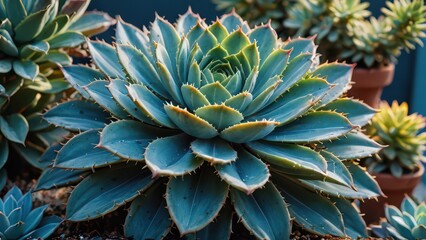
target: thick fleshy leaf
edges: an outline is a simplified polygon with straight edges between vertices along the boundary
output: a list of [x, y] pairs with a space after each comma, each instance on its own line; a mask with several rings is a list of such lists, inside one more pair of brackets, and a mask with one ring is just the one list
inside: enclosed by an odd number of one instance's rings
[[6, 139], [3, 137], [1, 137], [0, 140], [0, 168], [1, 170], [6, 163], [8, 159], [9, 155], [9, 145], [7, 139]]
[[180, 16], [176, 24], [176, 29], [180, 36], [181, 35], [187, 35], [191, 29], [199, 23], [203, 21], [198, 14], [193, 13], [191, 7], [189, 7], [186, 13]]
[[21, 50], [20, 53], [20, 57], [26, 59], [27, 59], [31, 58], [34, 54], [38, 53], [43, 54], [47, 54], [47, 51], [48, 53], [50, 47], [48, 43], [43, 41], [39, 41], [41, 42], [37, 42], [25, 45]]
[[54, 6], [54, 4], [50, 4], [49, 6], [44, 9], [40, 11], [33, 13], [29, 15], [14, 28], [15, 36], [16, 41], [21, 42], [25, 42], [30, 41], [36, 37], [42, 30], [45, 26], [45, 25], [47, 18], [47, 14], [49, 14], [51, 10]]
[[127, 87], [127, 83], [125, 81], [121, 80], [111, 80], [110, 84], [107, 87], [108, 89], [111, 93], [113, 97], [123, 109], [129, 113], [130, 115], [139, 120], [153, 125], [157, 125], [155, 123], [141, 111], [137, 105], [133, 102], [128, 93]]
[[277, 35], [276, 33], [269, 24], [266, 25], [260, 26], [255, 28], [249, 33], [249, 37], [252, 43], [253, 42], [257, 42], [259, 50], [258, 51], [260, 56], [260, 60], [262, 64], [276, 47], [277, 39]]
[[172, 122], [164, 109], [164, 102], [146, 87], [142, 85], [133, 84], [128, 87], [128, 91], [133, 100], [142, 112], [156, 123], [162, 126], [165, 126], [171, 128], [175, 128], [175, 124]]
[[324, 179], [324, 181], [332, 182], [334, 183], [346, 185], [346, 186], [351, 187], [353, 186], [353, 180], [351, 175], [349, 171], [346, 167], [341, 160], [332, 154], [326, 151], [321, 151], [320, 154], [326, 159], [327, 163], [327, 175]]
[[250, 39], [241, 31], [243, 30], [239, 30], [232, 32], [230, 35], [225, 38], [221, 44], [227, 51], [230, 55], [235, 54], [242, 50], [242, 49], [250, 44]]
[[252, 101], [253, 99], [252, 95], [248, 92], [242, 92], [228, 99], [224, 102], [225, 105], [237, 110], [240, 112], [243, 112]]
[[367, 227], [358, 210], [356, 206], [351, 202], [345, 199], [339, 198], [332, 198], [331, 201], [335, 203], [335, 205], [339, 210], [342, 214], [343, 220], [345, 227], [346, 235], [353, 239], [364, 238], [368, 236], [367, 231], [366, 232]]
[[78, 46], [85, 42], [86, 40], [85, 36], [78, 32], [71, 31], [67, 31], [67, 32], [62, 33], [50, 39], [49, 40], [50, 47], [53, 49], [60, 48], [70, 48]]
[[277, 49], [271, 53], [262, 65], [259, 70], [259, 73], [257, 78], [256, 85], [253, 91], [253, 93], [255, 96], [261, 93], [266, 87], [264, 87], [265, 83], [271, 78], [278, 75], [281, 75], [286, 67], [290, 51], [286, 51], [281, 49]]
[[128, 120], [122, 120], [111, 123], [102, 130], [99, 147], [103, 148], [122, 158], [134, 160], [144, 160], [145, 149], [151, 141], [157, 138], [172, 135], [174, 132], [167, 129], [155, 127], [150, 125], [144, 124], [138, 121]]
[[69, 186], [70, 184], [77, 183], [82, 180], [89, 172], [77, 170], [69, 170], [53, 168], [49, 168], [44, 170], [39, 178], [36, 186], [34, 191], [43, 190], [47, 190], [64, 186]]
[[316, 111], [300, 118], [284, 126], [278, 127], [270, 134], [264, 138], [266, 140], [284, 142], [303, 142], [307, 143], [310, 142], [323, 141], [337, 138], [345, 134], [353, 129], [353, 127], [347, 119], [339, 113], [322, 111]]
[[269, 178], [269, 174], [268, 167], [259, 159], [241, 147], [238, 151], [238, 160], [229, 164], [221, 165], [215, 165], [220, 177], [226, 182], [233, 187], [248, 194], [252, 194], [255, 190], [263, 186], [267, 182]]
[[148, 39], [147, 35], [144, 33], [138, 28], [130, 24], [125, 22], [118, 16], [118, 19], [116, 27], [116, 39], [117, 43], [124, 44], [129, 44], [140, 50], [146, 55], [147, 55], [149, 48], [145, 45], [147, 45]]
[[170, 230], [172, 223], [168, 212], [165, 198], [163, 197], [166, 190], [164, 183], [161, 181], [151, 187], [142, 195], [133, 200], [125, 221], [124, 230], [126, 237], [137, 239], [161, 239], [165, 237]]
[[129, 114], [126, 112], [124, 110], [113, 98], [111, 93], [106, 86], [109, 84], [109, 81], [103, 80], [98, 80], [100, 81], [95, 81], [91, 83], [85, 87], [84, 88], [93, 100], [114, 115], [121, 119], [125, 119], [129, 117]]
[[132, 46], [120, 44], [116, 46], [118, 55], [120, 62], [128, 75], [137, 83], [144, 84], [155, 92], [166, 98], [170, 97], [169, 93], [165, 89], [161, 83], [160, 78], [155, 69], [146, 56], [142, 54], [139, 50]]
[[219, 179], [211, 168], [205, 167], [197, 171], [197, 173], [176, 178], [171, 178], [167, 186], [166, 199], [169, 212], [177, 227], [182, 235], [198, 231], [208, 225], [217, 215], [224, 204], [228, 194], [228, 185]]
[[[273, 77], [275, 78], [272, 78], [274, 83], [270, 86], [261, 92], [259, 95], [255, 96], [254, 100], [250, 103], [243, 113], [245, 116], [249, 116], [266, 107], [270, 99], [275, 91], [277, 87], [281, 82], [281, 80], [277, 77]], [[268, 83], [264, 84], [268, 86]], [[264, 119], [259, 119], [262, 120]]]
[[77, 185], [71, 194], [67, 206], [67, 213], [66, 211], [67, 220], [76, 221], [83, 221], [93, 219], [104, 215], [111, 212], [130, 201], [139, 195], [154, 182], [148, 169], [139, 168], [134, 166], [123, 165], [121, 166], [116, 166], [113, 168], [106, 168], [98, 171], [90, 175]]
[[348, 159], [354, 159], [367, 157], [380, 151], [383, 147], [383, 146], [370, 139], [365, 135], [361, 133], [350, 133], [340, 139], [327, 143], [325, 141], [324, 145], [328, 151], [332, 153], [341, 159], [345, 160]]
[[0, 62], [0, 73], [7, 73], [12, 70], [12, 61], [9, 59], [1, 59]]
[[151, 142], [147, 147], [145, 153], [145, 160], [148, 167], [150, 169], [154, 176], [160, 175], [177, 176], [191, 172], [198, 168], [203, 162], [203, 160], [196, 157], [190, 148], [190, 145], [192, 138], [185, 134], [172, 136], [163, 138], [159, 138]]
[[188, 108], [193, 111], [199, 108], [210, 104], [206, 97], [195, 87], [191, 85], [184, 84], [181, 88], [182, 95], [185, 103]]
[[19, 1], [7, 1], [4, 3], [7, 13], [8, 16], [7, 17], [15, 27], [17, 25], [27, 16], [27, 12], [24, 5], [22, 1], [18, 0]]
[[0, 29], [0, 46], [2, 50], [2, 52], [6, 53], [6, 54], [11, 56], [15, 56], [15, 57], [19, 55], [19, 51], [12, 38], [9, 33], [6, 30]]
[[213, 138], [219, 134], [217, 130], [209, 123], [186, 110], [187, 109], [182, 109], [176, 106], [168, 105], [164, 107], [166, 112], [169, 117], [174, 123], [177, 126], [183, 131], [188, 134], [195, 137], [205, 139]]
[[158, 73], [160, 77], [162, 85], [167, 89], [167, 91], [175, 101], [181, 104], [183, 104], [183, 99], [182, 94], [180, 90], [181, 83], [177, 76], [172, 76], [173, 73], [169, 71], [168, 66], [165, 65], [159, 62], [158, 61], [156, 65], [157, 67]]
[[219, 82], [215, 82], [204, 86], [200, 88], [200, 90], [209, 101], [210, 103], [215, 104], [220, 104], [228, 99], [232, 96], [223, 85], [222, 86]]
[[322, 235], [330, 234], [337, 236], [345, 236], [343, 218], [337, 207], [328, 199], [314, 192], [308, 190], [294, 182], [291, 181], [284, 177], [278, 175], [274, 180], [276, 185], [289, 205], [289, 210], [292, 216], [298, 224], [312, 232]]
[[247, 23], [248, 22], [243, 21], [243, 20], [239, 15], [234, 12], [232, 12], [228, 14], [224, 14], [220, 19], [220, 22], [227, 28], [228, 32], [232, 32], [240, 28], [241, 28], [244, 33], [248, 32], [250, 28]]
[[338, 99], [326, 105], [321, 109], [335, 111], [344, 114], [349, 120], [353, 125], [363, 126], [367, 124], [370, 120], [377, 112], [377, 111], [365, 104], [357, 100], [348, 98], [341, 98], [343, 99]]
[[331, 84], [335, 85], [321, 101], [321, 105], [325, 105], [331, 102], [337, 98], [349, 89], [349, 84], [351, 79], [354, 66], [346, 64], [338, 63], [332, 63], [328, 64], [324, 64], [317, 68], [312, 74], [319, 77], [325, 77], [327, 81]]
[[107, 44], [102, 42], [92, 41], [87, 41], [90, 53], [92, 58], [101, 71], [107, 75], [113, 78], [125, 79], [126, 78], [124, 73], [119, 62], [115, 49], [111, 46]]
[[113, 23], [114, 25], [114, 20], [107, 14], [102, 12], [94, 11], [90, 11], [92, 12], [87, 12], [80, 18], [77, 21], [73, 22], [69, 28], [69, 30], [71, 30], [83, 33], [85, 36], [89, 36], [89, 37], [99, 33], [103, 32], [109, 28]]
[[236, 189], [231, 189], [231, 198], [238, 216], [240, 217], [243, 223], [257, 238], [274, 240], [287, 239], [290, 237], [291, 229], [291, 220], [289, 212], [285, 203], [280, 193], [272, 183], [267, 183], [264, 188], [256, 190], [253, 194], [249, 195]]
[[91, 96], [82, 88], [85, 86], [96, 80], [105, 79], [105, 77], [101, 72], [91, 68], [85, 66], [79, 65], [75, 65], [73, 66], [66, 66], [62, 68], [62, 71], [67, 81], [84, 97], [88, 99]]
[[16, 74], [25, 79], [27, 79], [34, 80], [37, 76], [39, 73], [39, 66], [33, 62], [31, 61], [26, 61], [16, 60], [14, 61], [13, 62], [13, 68]]
[[212, 222], [204, 228], [196, 233], [192, 234], [186, 236], [188, 240], [192, 240], [201, 239], [206, 240], [229, 239], [231, 234], [232, 226], [233, 209], [231, 208], [231, 204], [225, 203], [224, 207], [221, 210], [218, 217]]
[[214, 126], [219, 131], [236, 124], [242, 121], [244, 118], [242, 114], [236, 110], [223, 104], [219, 105], [210, 105], [198, 108], [194, 113], [198, 116], [202, 118]]
[[52, 108], [42, 116], [50, 123], [59, 126], [63, 127], [70, 130], [82, 131], [94, 129], [102, 129], [109, 121], [110, 115], [97, 105], [91, 102], [84, 101], [78, 100], [74, 100], [57, 105]]
[[8, 115], [4, 117], [0, 115], [0, 129], [4, 137], [13, 142], [24, 144], [29, 130], [29, 126], [27, 121], [23, 115], [18, 113]]
[[218, 41], [219, 42], [223, 42], [223, 41], [229, 34], [229, 33], [226, 28], [220, 21], [216, 20], [213, 24], [211, 24], [208, 28], [216, 38]]
[[197, 139], [192, 142], [190, 146], [193, 153], [198, 157], [215, 164], [227, 164], [237, 159], [237, 153], [232, 147], [232, 146], [225, 141], [220, 138], [215, 138], [211, 139]]
[[227, 128], [220, 133], [220, 137], [231, 142], [238, 143], [245, 143], [256, 140], [261, 139], [273, 131], [276, 127], [277, 123], [273, 121], [269, 121], [263, 120], [265, 121], [247, 122], [237, 124]]
[[314, 40], [310, 38], [296, 38], [298, 39], [293, 39], [286, 43], [284, 47], [285, 50], [292, 50], [291, 54], [290, 61], [292, 60], [299, 55], [305, 53], [315, 53], [316, 48]]
[[46, 217], [41, 221], [40, 225], [41, 227], [34, 230], [21, 238], [19, 239], [26, 239], [30, 238], [39, 239], [45, 239], [47, 238], [54, 233], [54, 232], [59, 226], [63, 220], [60, 217], [56, 216], [48, 216], [50, 217]]
[[15, 239], [19, 238], [22, 234], [24, 229], [24, 223], [21, 221], [18, 222], [12, 225], [9, 228], [8, 227], [4, 233], [5, 238], [8, 239]]
[[[307, 147], [297, 145], [289, 144], [274, 143], [265, 141], [263, 142], [258, 141], [256, 142], [248, 143], [247, 145], [251, 151], [252, 151], [263, 159], [273, 164], [270, 168], [274, 170], [275, 168], [279, 171], [290, 175], [294, 175], [300, 177], [308, 176], [323, 179], [327, 168], [327, 162], [320, 154]], [[274, 167], [274, 165], [278, 167]]]
[[89, 130], [74, 137], [65, 144], [58, 153], [54, 163], [54, 167], [62, 168], [77, 169], [92, 169], [104, 166], [113, 164], [121, 161], [120, 157], [115, 156], [111, 153], [101, 148], [96, 146], [100, 140], [100, 133], [96, 130]]

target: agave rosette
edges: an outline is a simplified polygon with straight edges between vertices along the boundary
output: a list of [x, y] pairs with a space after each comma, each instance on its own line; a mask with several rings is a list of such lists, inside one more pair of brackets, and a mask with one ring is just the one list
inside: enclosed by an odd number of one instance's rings
[[376, 153], [382, 147], [362, 134], [356, 126], [366, 124], [375, 111], [353, 99], [338, 99], [348, 88], [353, 66], [339, 63], [316, 65], [315, 46], [312, 39], [298, 39], [282, 42], [268, 24], [251, 29], [236, 13], [225, 15], [209, 26], [190, 10], [179, 18], [175, 26], [157, 16], [150, 29], [140, 30], [120, 20], [117, 25], [116, 36], [117, 44], [112, 46], [103, 42], [89, 41], [89, 49], [98, 70], [83, 66], [64, 67], [63, 72], [67, 79], [80, 93], [84, 99], [75, 99], [52, 108], [43, 117], [52, 124], [81, 132], [66, 143], [56, 156], [53, 169], [46, 170], [40, 178], [38, 190], [80, 182], [81, 174], [88, 175], [72, 192], [67, 207], [67, 220], [81, 221], [99, 217], [114, 210], [128, 202], [133, 201], [125, 225], [125, 235], [138, 239], [151, 238], [156, 239], [167, 235], [173, 222], [182, 235], [192, 234], [202, 238], [226, 239], [230, 236], [233, 212], [237, 214], [247, 229], [260, 239], [286, 239], [290, 235], [292, 219], [308, 230], [320, 234], [366, 236], [365, 225], [349, 199], [371, 198], [380, 195], [380, 189], [371, 177], [352, 160]]
[[[67, 132], [62, 129], [56, 129], [51, 126], [40, 117], [40, 113], [51, 104], [62, 98], [62, 93], [71, 87], [68, 82], [64, 80], [62, 74], [57, 65], [68, 65], [72, 63], [70, 52], [76, 50], [84, 42], [86, 37], [104, 31], [115, 21], [103, 12], [85, 12], [91, 0], [74, 1], [70, 0], [65, 1], [53, 0], [0, 0], [0, 6], [0, 131], [0, 149], [2, 153], [0, 159], [0, 169], [5, 165], [9, 155], [10, 147], [34, 166], [41, 168], [47, 164], [39, 162], [41, 156], [45, 149], [54, 143], [60, 141]], [[2, 187], [6, 179], [6, 172], [2, 169], [0, 186]]]
[[44, 216], [44, 213], [48, 206], [44, 205], [33, 209], [31, 191], [24, 194], [21, 191], [18, 187], [15, 186], [10, 189], [0, 201], [0, 238], [6, 240], [40, 239], [46, 239], [55, 231], [62, 221], [61, 217], [55, 216]]

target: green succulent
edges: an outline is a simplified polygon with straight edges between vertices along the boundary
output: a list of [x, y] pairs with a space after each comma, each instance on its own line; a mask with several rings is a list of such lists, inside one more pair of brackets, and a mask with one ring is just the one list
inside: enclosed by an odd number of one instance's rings
[[301, 38], [282, 42], [270, 26], [265, 25], [250, 29], [236, 13], [226, 14], [209, 26], [197, 15], [189, 11], [173, 25], [158, 15], [150, 28], [141, 30], [120, 20], [117, 25], [115, 46], [93, 40], [88, 43], [93, 60], [99, 71], [83, 65], [63, 67], [65, 77], [79, 92], [82, 97], [58, 105], [44, 114], [44, 118], [51, 123], [78, 133], [59, 150], [51, 169], [44, 170], [36, 189], [45, 189], [78, 183], [67, 202], [67, 220], [83, 221], [100, 217], [132, 201], [124, 228], [126, 236], [136, 239], [158, 239], [167, 235], [174, 222], [181, 235], [205, 239], [226, 239], [230, 237], [234, 212], [250, 232], [262, 239], [289, 239], [293, 220], [307, 230], [322, 235], [329, 234], [339, 236], [366, 236], [366, 227], [356, 208], [351, 204], [352, 200], [378, 197], [381, 192], [375, 181], [355, 160], [376, 153], [382, 147], [360, 132], [358, 126], [366, 124], [376, 111], [355, 100], [338, 97], [348, 89], [353, 66], [339, 63], [316, 65], [315, 45], [312, 39]]
[[271, 26], [276, 30], [279, 35], [284, 36], [289, 36], [295, 32], [290, 29], [284, 27], [283, 22], [288, 18], [287, 9], [291, 4], [294, 4], [295, 0], [226, 0], [212, 0], [217, 6], [217, 10], [224, 10], [228, 12], [234, 11], [245, 19], [253, 27], [257, 25], [265, 24], [271, 21]]
[[425, 149], [426, 139], [426, 133], [418, 133], [425, 127], [426, 119], [415, 113], [408, 116], [408, 104], [404, 102], [400, 105], [395, 100], [390, 107], [387, 102], [382, 102], [380, 106], [380, 112], [375, 115], [367, 127], [367, 134], [371, 136], [374, 140], [381, 144], [388, 146], [383, 148], [376, 157], [366, 159], [365, 162], [371, 172], [389, 172], [395, 176], [400, 177], [404, 174], [417, 171], [421, 162], [425, 160], [423, 154]]
[[[30, 163], [40, 169], [47, 164], [39, 162], [41, 156], [45, 149], [54, 143], [60, 141], [67, 132], [62, 129], [57, 129], [51, 126], [41, 118], [40, 113], [51, 104], [59, 101], [63, 96], [64, 91], [71, 87], [68, 82], [64, 80], [61, 72], [57, 65], [68, 65], [73, 62], [69, 52], [77, 49], [86, 40], [84, 34], [90, 36], [106, 29], [115, 21], [106, 14], [99, 12], [84, 13], [90, 1], [86, 0], [81, 1], [37, 0], [0, 0], [0, 139], [0, 169], [4, 166], [9, 156], [9, 146]], [[3, 188], [7, 175], [3, 169], [0, 174], [0, 187]]]
[[372, 226], [372, 231], [379, 237], [385, 238], [389, 237], [402, 240], [407, 240], [426, 239], [426, 206], [425, 202], [418, 204], [412, 199], [408, 196], [406, 196], [401, 204], [401, 209], [396, 208], [398, 207], [386, 205], [385, 208], [386, 220], [381, 222], [381, 225]]
[[426, 27], [425, 23], [426, 19], [426, 8], [423, 0], [396, 0], [392, 2], [386, 1], [387, 8], [382, 8], [383, 15], [377, 19], [373, 17], [369, 18], [371, 14], [367, 9], [369, 4], [366, 2], [361, 3], [359, 0], [338, 0], [314, 1], [302, 0], [292, 6], [288, 11], [288, 18], [285, 22], [285, 26], [298, 30], [295, 36], [304, 36], [317, 35], [317, 41], [319, 44], [319, 52], [324, 55], [326, 60], [333, 60], [337, 59], [357, 63], [361, 66], [370, 68], [385, 65], [396, 62], [397, 58], [400, 54], [402, 49], [409, 50], [415, 49], [415, 43], [422, 45], [421, 38], [426, 37], [424, 31]]
[[24, 195], [18, 187], [15, 186], [9, 190], [0, 202], [0, 237], [2, 240], [27, 239], [46, 239], [55, 231], [62, 221], [62, 219], [56, 216], [43, 217], [44, 213], [48, 206], [46, 205], [33, 209], [31, 192], [28, 192]]

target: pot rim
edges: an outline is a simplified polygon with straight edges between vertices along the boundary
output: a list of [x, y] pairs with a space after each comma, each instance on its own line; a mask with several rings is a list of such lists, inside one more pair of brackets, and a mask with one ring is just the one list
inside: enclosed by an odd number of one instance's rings
[[400, 177], [396, 177], [390, 173], [372, 173], [374, 176], [379, 177], [385, 179], [394, 178], [403, 180], [417, 178], [421, 177], [424, 174], [425, 170], [425, 169], [422, 163], [421, 162], [418, 166], [419, 168], [416, 172], [408, 174], [404, 174]]

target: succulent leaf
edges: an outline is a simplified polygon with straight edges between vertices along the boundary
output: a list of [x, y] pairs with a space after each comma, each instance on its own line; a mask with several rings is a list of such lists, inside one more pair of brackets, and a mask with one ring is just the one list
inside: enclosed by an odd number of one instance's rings
[[[291, 231], [291, 224], [290, 215], [286, 205], [280, 193], [272, 183], [267, 183], [264, 188], [257, 190], [253, 194], [247, 195], [239, 190], [231, 189], [231, 198], [237, 214], [241, 219], [244, 225], [252, 231], [256, 237], [264, 239], [282, 239], [288, 237]], [[278, 222], [277, 219], [281, 219]]]
[[212, 163], [213, 164], [227, 164], [236, 160], [237, 158], [237, 152], [225, 141], [219, 138], [215, 138], [211, 139], [199, 139], [192, 141], [190, 147], [192, 151], [196, 156]]
[[[150, 172], [146, 169], [136, 168], [123, 165], [120, 167], [115, 167], [112, 172], [108, 169], [102, 169], [87, 177], [81, 182], [76, 187], [71, 194], [68, 202], [69, 206], [66, 213], [67, 219], [73, 221], [81, 221], [98, 217], [108, 213], [114, 210], [138, 196], [153, 183]], [[86, 195], [81, 193], [84, 192], [89, 192], [94, 195]]]
[[[209, 224], [217, 215], [224, 204], [228, 193], [228, 185], [220, 180], [209, 168], [205, 167], [198, 170], [195, 174], [189, 175], [185, 175], [181, 178], [171, 178], [167, 186], [166, 198], [169, 209], [169, 213], [176, 224], [181, 234], [185, 234], [199, 231]], [[181, 199], [178, 201], [175, 199]]]
[[49, 168], [45, 170], [44, 170], [39, 179], [35, 188], [35, 191], [41, 190], [45, 190], [54, 188], [58, 188], [64, 186], [71, 185], [69, 184], [77, 183], [82, 180], [85, 175], [87, 175], [87, 172], [80, 170], [70, 170], [55, 168]]
[[345, 225], [346, 235], [353, 239], [355, 238], [366, 237], [368, 236], [367, 231], [366, 232], [367, 227], [360, 214], [358, 209], [357, 208], [354, 204], [347, 200], [339, 198], [332, 198], [331, 201], [335, 203], [336, 206], [342, 214], [344, 225]]
[[365, 104], [357, 100], [347, 98], [343, 98], [334, 101], [320, 109], [339, 112], [344, 114], [349, 120], [353, 125], [363, 126], [367, 124], [370, 120], [377, 112], [373, 109]]

